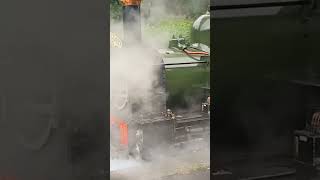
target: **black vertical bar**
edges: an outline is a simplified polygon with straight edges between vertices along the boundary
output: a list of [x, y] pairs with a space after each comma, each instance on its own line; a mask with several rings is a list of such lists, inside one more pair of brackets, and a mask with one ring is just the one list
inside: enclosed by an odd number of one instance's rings
[[[0, 92], [5, 91], [7, 99], [7, 123], [5, 127], [0, 126], [0, 179], [9, 176], [21, 180], [36, 180], [53, 179], [68, 180], [108, 179], [103, 173], [109, 170], [109, 150], [108, 146], [109, 138], [109, 59], [109, 1], [101, 0], [31, 0], [27, 1], [13, 0], [1, 0], [0, 5], [0, 22], [4, 28], [0, 28], [0, 62], [7, 61], [6, 67], [1, 63], [1, 83]], [[23, 135], [24, 131], [20, 131], [21, 127], [28, 127], [27, 134], [41, 135], [43, 129], [42, 122], [34, 123], [33, 118], [26, 117], [24, 113], [26, 109], [21, 108], [20, 104], [36, 99], [40, 95], [51, 97], [57, 95], [57, 106], [58, 116], [64, 127], [58, 127], [52, 131], [44, 147], [36, 151], [23, 147], [16, 137]], [[79, 157], [79, 161], [71, 161], [70, 156], [75, 152], [68, 148], [73, 143], [70, 138], [75, 129], [80, 129], [89, 141], [90, 144], [79, 144], [83, 153]], [[58, 94], [52, 94], [52, 89], [56, 89]]]

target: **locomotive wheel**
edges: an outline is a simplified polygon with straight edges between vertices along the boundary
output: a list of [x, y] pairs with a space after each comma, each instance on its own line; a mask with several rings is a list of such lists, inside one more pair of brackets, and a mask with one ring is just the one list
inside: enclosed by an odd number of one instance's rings
[[113, 84], [113, 86], [111, 89], [111, 98], [110, 98], [113, 108], [116, 108], [116, 110], [123, 110], [127, 105], [129, 101], [129, 95], [128, 84], [123, 79], [123, 81], [116, 83], [118, 84]]
[[55, 125], [55, 121], [54, 104], [40, 104], [27, 103], [21, 106], [21, 111], [20, 113], [22, 118], [24, 119], [23, 122], [18, 124], [17, 135], [19, 145], [20, 144], [25, 148], [31, 150], [41, 150], [48, 142], [53, 129]]
[[39, 150], [46, 145], [48, 141], [51, 134], [51, 124], [49, 121], [47, 127], [45, 127], [45, 129], [41, 130], [43, 131], [39, 133], [38, 137], [34, 137], [26, 135], [26, 133], [21, 133], [19, 136], [19, 143], [23, 145], [23, 147], [24, 147], [31, 150]]

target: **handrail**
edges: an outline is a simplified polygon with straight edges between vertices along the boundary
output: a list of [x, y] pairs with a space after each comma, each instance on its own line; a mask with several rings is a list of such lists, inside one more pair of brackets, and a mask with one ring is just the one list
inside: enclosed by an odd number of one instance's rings
[[302, 5], [306, 5], [311, 4], [311, 1], [309, 0], [299, 0], [295, 1], [279, 2], [259, 3], [247, 4], [242, 4], [224, 5], [210, 6], [210, 11], [215, 10], [220, 10], [235, 9], [252, 8], [272, 7], [285, 6], [291, 6]]

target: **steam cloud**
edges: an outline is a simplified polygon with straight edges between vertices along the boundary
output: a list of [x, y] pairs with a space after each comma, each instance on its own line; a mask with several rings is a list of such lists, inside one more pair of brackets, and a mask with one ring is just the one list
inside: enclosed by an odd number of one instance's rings
[[[117, 48], [112, 48], [110, 51], [110, 88], [111, 106], [110, 113], [117, 116], [130, 124], [133, 121], [139, 121], [142, 114], [158, 114], [162, 111], [166, 110], [164, 96], [166, 99], [165, 88], [161, 85], [162, 77], [161, 60], [156, 49], [161, 48], [167, 48], [168, 41], [170, 36], [166, 33], [162, 33], [147, 39], [142, 36], [143, 43], [136, 43], [135, 47], [125, 48], [127, 47]], [[122, 161], [126, 157], [120, 157], [111, 164], [113, 170], [125, 168], [131, 168], [135, 166], [141, 166], [144, 168], [135, 169], [133, 173], [128, 170], [128, 174], [123, 174], [121, 179], [135, 179], [146, 180], [158, 175], [154, 170], [158, 168], [164, 171], [172, 171], [178, 164], [191, 163], [202, 159], [208, 163], [209, 159], [209, 145], [207, 140], [204, 144], [194, 144], [186, 147], [182, 150], [171, 149], [168, 147], [160, 147], [153, 149], [151, 153], [157, 157], [151, 163], [132, 160]], [[173, 13], [168, 13], [165, 8], [165, 5], [159, 1], [152, 1], [157, 3], [152, 5], [151, 14], [151, 18], [149, 22], [155, 21], [168, 16], [173, 16]], [[122, 22], [111, 22], [111, 32], [115, 33], [122, 40], [124, 36], [122, 26]], [[196, 151], [197, 148], [202, 148], [201, 154], [190, 156], [190, 152]], [[111, 150], [111, 156], [115, 158], [116, 152]], [[144, 22], [142, 17], [142, 34], [143, 36]], [[111, 134], [111, 136], [116, 136], [119, 134]], [[187, 154], [187, 157], [180, 154]]]

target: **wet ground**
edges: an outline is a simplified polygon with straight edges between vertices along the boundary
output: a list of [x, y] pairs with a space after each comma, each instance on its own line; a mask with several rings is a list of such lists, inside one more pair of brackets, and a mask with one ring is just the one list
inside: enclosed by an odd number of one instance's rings
[[[313, 180], [320, 179], [320, 176], [317, 176], [316, 171], [312, 171], [301, 168], [301, 164], [297, 163], [292, 156], [285, 153], [280, 154], [275, 152], [253, 152], [237, 150], [232, 151], [224, 150], [225, 151], [216, 152], [213, 158], [215, 163], [212, 169], [216, 172], [220, 171], [231, 172], [231, 174], [223, 176], [219, 176], [217, 173], [214, 179], [219, 180], [258, 180], [262, 179], [267, 180]], [[315, 177], [307, 177], [312, 174], [315, 174]]]
[[[111, 165], [114, 169], [111, 173], [111, 180], [127, 180], [131, 179], [144, 180], [192, 180], [194, 179], [199, 180], [210, 180], [210, 151], [208, 143], [198, 142], [193, 142], [192, 144], [185, 147], [181, 148], [172, 147], [167, 149], [161, 149], [153, 150], [152, 155], [152, 161], [147, 162], [138, 160], [125, 160], [120, 163], [122, 164], [112, 164], [120, 161], [111, 161]], [[117, 168], [121, 166], [125, 168]]]
[[206, 171], [195, 172], [187, 175], [177, 175], [169, 176], [161, 178], [161, 180], [210, 180], [210, 171], [208, 170]]
[[[181, 175], [174, 175], [159, 177], [158, 178], [150, 179], [151, 180], [210, 180], [210, 171], [208, 170], [206, 171], [194, 172], [189, 174]], [[130, 177], [126, 177], [115, 176], [111, 177], [111, 180], [126, 180]], [[136, 180], [141, 180], [139, 179], [138, 179]]]

